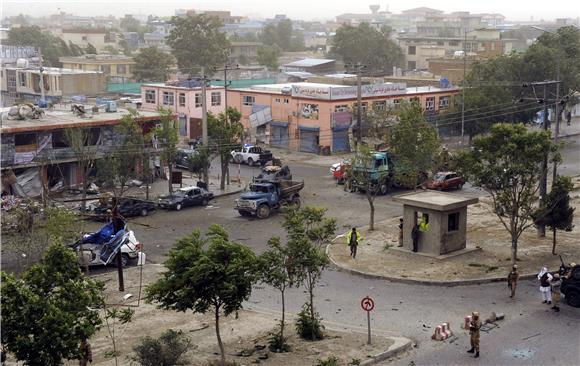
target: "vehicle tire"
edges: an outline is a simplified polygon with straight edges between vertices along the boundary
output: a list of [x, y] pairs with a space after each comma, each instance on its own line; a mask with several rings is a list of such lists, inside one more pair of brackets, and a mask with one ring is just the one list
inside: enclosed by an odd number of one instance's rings
[[181, 210], [182, 206], [181, 203], [177, 203], [175, 207], [175, 208], [177, 211]]
[[270, 208], [267, 204], [263, 204], [259, 206], [256, 212], [256, 216], [260, 219], [264, 219], [269, 217], [270, 213]]
[[[121, 256], [121, 263], [123, 268], [127, 267], [129, 265], [130, 261], [130, 257], [126, 253], [122, 253]], [[117, 264], [117, 258], [116, 256], [112, 262], [115, 267]]]
[[202, 201], [201, 205], [203, 206], [207, 206], [209, 202], [207, 198], [206, 200], [205, 197]]
[[382, 195], [386, 195], [388, 192], [388, 186], [386, 184], [382, 184], [379, 188], [379, 194]]
[[148, 210], [145, 208], [143, 208], [140, 212], [140, 216], [144, 217], [148, 215]]
[[254, 162], [252, 158], [250, 156], [247, 161], [247, 162], [249, 166], [253, 166], [254, 164]]
[[580, 307], [580, 292], [576, 291], [571, 291], [567, 293], [565, 297], [568, 304], [573, 307]]
[[301, 205], [301, 201], [299, 196], [294, 196], [291, 201], [291, 205], [296, 209], [300, 209]]
[[460, 183], [457, 187], [458, 190], [461, 190], [463, 186], [463, 182], [461, 185]]
[[246, 217], [250, 217], [253, 215], [249, 212], [245, 211], [238, 211], [241, 216]]

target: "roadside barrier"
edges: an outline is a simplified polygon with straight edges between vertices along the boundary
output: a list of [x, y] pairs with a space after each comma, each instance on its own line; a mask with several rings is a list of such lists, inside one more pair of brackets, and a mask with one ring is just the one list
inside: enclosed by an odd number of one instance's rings
[[432, 339], [440, 341], [447, 339], [453, 335], [453, 333], [450, 328], [450, 322], [446, 322], [439, 325], [435, 328], [435, 331], [432, 337]]

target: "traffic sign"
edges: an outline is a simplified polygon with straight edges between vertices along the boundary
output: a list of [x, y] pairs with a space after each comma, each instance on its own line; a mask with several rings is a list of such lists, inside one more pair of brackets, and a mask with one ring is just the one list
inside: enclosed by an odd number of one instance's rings
[[363, 298], [361, 302], [361, 305], [362, 309], [368, 312], [372, 311], [374, 308], [374, 301], [368, 296], [364, 298]]

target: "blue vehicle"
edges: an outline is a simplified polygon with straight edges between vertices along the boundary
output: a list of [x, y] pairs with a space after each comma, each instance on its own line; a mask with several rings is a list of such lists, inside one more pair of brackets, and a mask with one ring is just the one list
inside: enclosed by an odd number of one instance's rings
[[298, 182], [289, 180], [263, 181], [255, 181], [250, 186], [250, 192], [243, 193], [239, 199], [236, 199], [236, 204], [235, 208], [241, 216], [255, 216], [261, 219], [268, 218], [272, 210], [276, 210], [285, 205], [292, 205], [299, 208], [301, 204], [299, 192], [304, 186], [304, 182]]

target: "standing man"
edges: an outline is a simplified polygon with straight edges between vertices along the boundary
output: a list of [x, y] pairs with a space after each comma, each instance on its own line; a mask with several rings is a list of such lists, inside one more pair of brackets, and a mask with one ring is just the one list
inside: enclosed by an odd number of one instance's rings
[[567, 126], [570, 126], [571, 120], [571, 111], [567, 111], [566, 116]]
[[471, 353], [475, 352], [474, 359], [479, 357], [480, 346], [479, 341], [480, 343], [480, 330], [482, 323], [479, 317], [479, 312], [472, 312], [472, 318], [469, 325], [470, 339], [471, 349], [466, 352]]
[[415, 252], [419, 251], [418, 250], [419, 230], [419, 228], [417, 223], [415, 223], [412, 229], [411, 235], [412, 239], [413, 245], [412, 251]]
[[560, 292], [561, 284], [560, 275], [557, 273], [555, 273], [552, 280], [550, 281], [551, 291], [553, 303], [552, 309], [557, 312], [561, 311], [559, 310], [559, 304], [561, 296]]
[[511, 271], [509, 273], [507, 277], [508, 287], [511, 291], [510, 298], [513, 298], [515, 295], [517, 284], [517, 282], [519, 278], [519, 274], [517, 270], [517, 266], [518, 265], [514, 264]]
[[350, 249], [350, 255], [353, 259], [356, 258], [358, 244], [361, 239], [360, 233], [356, 230], [356, 227], [353, 227], [351, 231], [347, 234], [347, 245], [349, 245]]
[[540, 272], [537, 277], [540, 282], [540, 291], [542, 295], [543, 300], [542, 302], [544, 303], [551, 304], [551, 290], [550, 281], [552, 280], [552, 276], [549, 272], [547, 268], [548, 267], [543, 266]]
[[90, 363], [92, 363], [92, 353], [91, 346], [87, 339], [87, 337], [83, 334], [81, 337], [80, 349], [81, 355], [79, 361], [79, 365], [82, 366], [86, 366]]
[[398, 247], [403, 247], [403, 218], [400, 218], [399, 221], [399, 242]]

